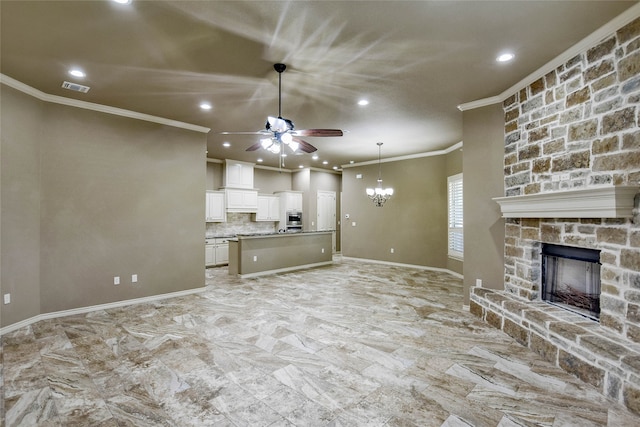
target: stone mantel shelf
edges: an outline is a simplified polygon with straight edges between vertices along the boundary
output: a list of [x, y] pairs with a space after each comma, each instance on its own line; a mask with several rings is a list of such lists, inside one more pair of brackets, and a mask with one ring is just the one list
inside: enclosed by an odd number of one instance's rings
[[508, 218], [628, 218], [633, 217], [634, 199], [635, 195], [640, 192], [640, 186], [608, 186], [604, 187], [594, 187], [563, 191], [525, 195], [492, 198], [500, 205], [503, 217]]

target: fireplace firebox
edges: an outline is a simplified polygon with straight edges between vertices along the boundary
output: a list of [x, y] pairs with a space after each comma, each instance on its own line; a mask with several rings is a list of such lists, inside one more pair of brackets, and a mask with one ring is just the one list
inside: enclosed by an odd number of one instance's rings
[[600, 251], [591, 249], [549, 244], [542, 244], [542, 300], [592, 319], [597, 321], [600, 316]]

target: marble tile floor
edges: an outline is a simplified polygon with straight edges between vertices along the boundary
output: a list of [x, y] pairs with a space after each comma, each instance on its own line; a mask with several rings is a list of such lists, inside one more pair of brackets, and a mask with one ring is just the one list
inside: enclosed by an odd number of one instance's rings
[[251, 279], [228, 277], [226, 268], [208, 269], [206, 275], [207, 291], [193, 295], [39, 322], [2, 337], [3, 422], [8, 426], [486, 426], [639, 426], [640, 419], [621, 406], [606, 399], [593, 388], [553, 366], [500, 331], [490, 327], [462, 309], [462, 281], [446, 273], [344, 260], [331, 266]]

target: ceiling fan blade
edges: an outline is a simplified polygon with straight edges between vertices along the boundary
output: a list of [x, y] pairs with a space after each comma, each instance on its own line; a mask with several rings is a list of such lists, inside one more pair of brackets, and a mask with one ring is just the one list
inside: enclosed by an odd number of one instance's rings
[[322, 137], [336, 137], [343, 136], [343, 131], [339, 129], [307, 129], [303, 130], [297, 130], [293, 133], [298, 136]]
[[294, 137], [293, 140], [299, 144], [299, 150], [304, 152], [307, 153], [311, 153], [317, 151], [317, 148], [305, 141], [299, 138]]
[[246, 151], [255, 151], [261, 148], [262, 147], [261, 142], [257, 142], [259, 143], [256, 143], [247, 148]]

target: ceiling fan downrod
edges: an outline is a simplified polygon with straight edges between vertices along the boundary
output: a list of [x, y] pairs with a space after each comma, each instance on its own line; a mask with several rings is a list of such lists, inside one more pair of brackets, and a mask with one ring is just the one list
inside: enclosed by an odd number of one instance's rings
[[282, 74], [286, 69], [286, 65], [282, 63], [275, 63], [274, 66], [275, 71], [278, 72], [279, 80], [279, 94], [278, 98], [279, 102], [278, 113], [278, 118], [282, 119], [281, 106], [282, 101], [281, 88], [281, 78]]

